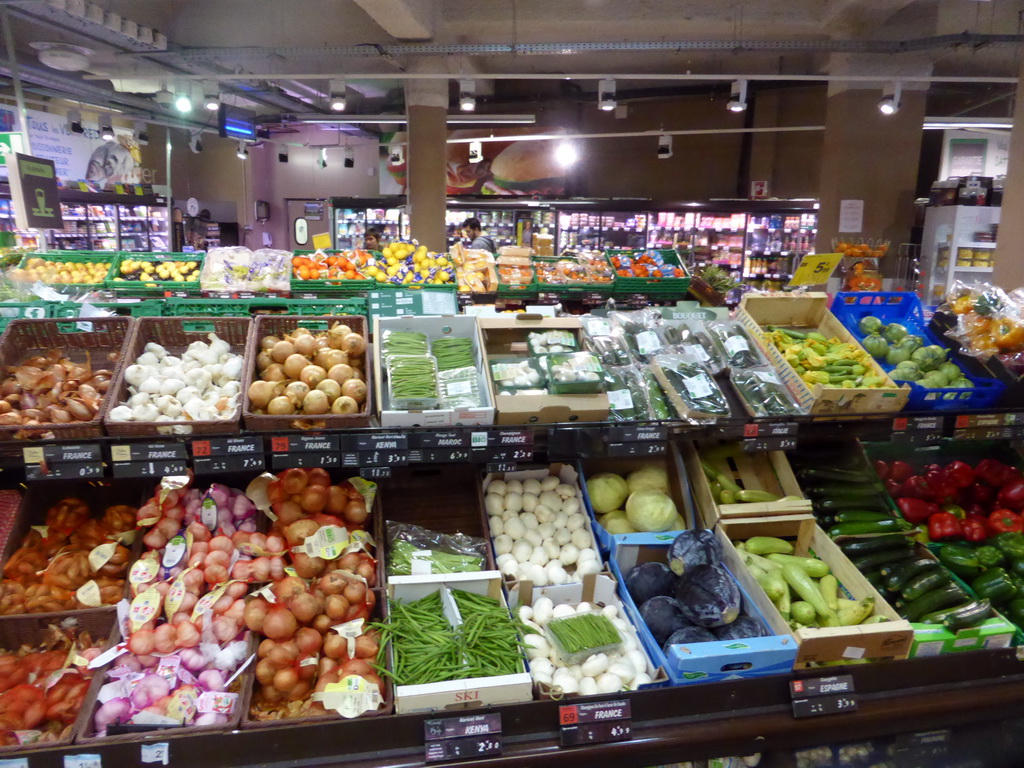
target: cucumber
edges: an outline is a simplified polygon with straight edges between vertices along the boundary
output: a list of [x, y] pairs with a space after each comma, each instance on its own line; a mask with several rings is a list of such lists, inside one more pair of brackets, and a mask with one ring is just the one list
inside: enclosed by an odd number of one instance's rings
[[840, 549], [850, 558], [873, 552], [903, 548], [913, 550], [913, 542], [908, 541], [906, 537], [900, 534], [893, 533], [846, 541], [839, 544]]
[[906, 583], [900, 591], [901, 598], [906, 603], [911, 603], [932, 590], [949, 583], [951, 579], [948, 573], [940, 569], [925, 572], [916, 576]]
[[897, 592], [913, 578], [928, 571], [941, 570], [940, 564], [928, 558], [920, 558], [902, 562], [889, 564], [881, 568], [881, 573], [884, 578], [884, 584], [886, 589], [891, 592]]
[[908, 621], [916, 622], [925, 615], [945, 607], [960, 604], [968, 597], [962, 588], [952, 583], [948, 583], [926, 593], [902, 607], [901, 613]]
[[[767, 556], [768, 560], [776, 563], [784, 567], [789, 564], [795, 565], [800, 568], [809, 576], [817, 579], [828, 574], [830, 570], [827, 564], [822, 561], [815, 558], [794, 556], [775, 553]], [[814, 602], [808, 599], [808, 602]]]
[[848, 509], [859, 510], [868, 509], [882, 511], [890, 511], [890, 509], [882, 498], [877, 495], [873, 497], [832, 497], [813, 500], [814, 510], [837, 512]]
[[882, 520], [894, 519], [893, 515], [883, 512], [863, 510], [844, 510], [835, 515], [835, 520], [837, 523], [860, 522], [874, 522]]
[[749, 503], [766, 502], [771, 502], [778, 501], [780, 497], [775, 494], [760, 490], [741, 490], [735, 494], [737, 501]]
[[942, 623], [948, 629], [952, 631], [976, 626], [991, 615], [992, 609], [991, 603], [986, 599], [982, 599], [961, 607], [945, 617]]
[[865, 555], [856, 558], [852, 558], [853, 565], [860, 571], [865, 572], [879, 569], [885, 565], [904, 561], [913, 557], [912, 552], [902, 549], [900, 550], [886, 550]]
[[794, 548], [792, 544], [780, 538], [764, 536], [756, 536], [746, 540], [746, 547], [748, 552], [757, 555], [766, 555], [774, 553], [788, 554], [792, 554]]
[[892, 533], [903, 530], [907, 527], [906, 521], [890, 518], [871, 522], [857, 522], [839, 523], [829, 528], [827, 532], [830, 538], [835, 538], [839, 536], [849, 536], [882, 533]]
[[946, 617], [974, 603], [969, 597], [966, 602], [929, 613], [920, 618], [919, 623], [932, 624], [942, 624]]
[[870, 571], [872, 572], [863, 573], [864, 578], [877, 590], [881, 592], [884, 591], [883, 578], [880, 571]]

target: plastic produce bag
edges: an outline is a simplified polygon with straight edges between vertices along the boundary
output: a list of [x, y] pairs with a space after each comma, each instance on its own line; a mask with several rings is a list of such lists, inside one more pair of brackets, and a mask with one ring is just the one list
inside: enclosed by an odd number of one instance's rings
[[956, 325], [945, 334], [960, 344], [965, 354], [984, 360], [995, 355], [1011, 369], [1017, 368], [1017, 358], [1024, 349], [1024, 293], [1018, 289], [1008, 295], [999, 288], [986, 283], [966, 284], [957, 281], [942, 308], [956, 317]]
[[387, 537], [390, 547], [387, 569], [388, 575], [415, 575], [435, 573], [453, 573], [482, 571], [486, 562], [487, 544], [485, 540], [460, 533], [446, 534], [430, 530], [420, 526], [387, 520]]
[[479, 386], [479, 375], [476, 367], [464, 367], [438, 372], [438, 381], [441, 397], [441, 405], [445, 408], [454, 408], [477, 407], [482, 405]]
[[682, 418], [697, 422], [712, 420], [730, 415], [728, 401], [715, 380], [706, 368], [679, 354], [664, 354], [655, 356], [652, 364], [659, 375], [659, 379], [666, 383], [671, 391], [676, 409]]
[[614, 311], [609, 313], [609, 317], [614, 327], [618, 329], [625, 340], [634, 361], [641, 362], [649, 362], [655, 354], [664, 351], [662, 341], [656, 330], [661, 314], [651, 309], [633, 311]]
[[622, 366], [631, 364], [629, 348], [619, 330], [613, 326], [608, 318], [586, 315], [580, 318], [583, 325], [585, 342], [590, 351], [594, 352], [605, 366]]
[[806, 410], [800, 407], [790, 391], [780, 380], [776, 371], [771, 366], [760, 366], [752, 368], [732, 370], [731, 379], [738, 393], [757, 417], [800, 415], [806, 414]]
[[650, 417], [650, 407], [646, 381], [640, 370], [634, 366], [621, 366], [615, 367], [605, 366], [605, 386], [609, 401], [609, 420], [618, 422], [623, 421], [642, 420]]
[[201, 288], [205, 291], [247, 291], [262, 293], [271, 291], [288, 292], [290, 288], [291, 264], [292, 254], [287, 251], [268, 249], [251, 250], [244, 247], [212, 248], [207, 254], [200, 277]]
[[707, 331], [718, 347], [730, 368], [738, 369], [767, 365], [768, 362], [756, 344], [745, 330], [740, 322], [733, 320], [727, 321], [714, 321], [706, 325]]
[[702, 364], [713, 374], [721, 373], [728, 365], [727, 355], [713, 340], [703, 323], [695, 321], [663, 321], [662, 325], [658, 326], [657, 331], [667, 352], [675, 352], [690, 358], [695, 362]]

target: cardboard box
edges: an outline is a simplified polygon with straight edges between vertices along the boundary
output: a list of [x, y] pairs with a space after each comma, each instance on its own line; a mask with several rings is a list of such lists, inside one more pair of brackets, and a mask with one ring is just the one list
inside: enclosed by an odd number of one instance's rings
[[494, 423], [495, 414], [493, 391], [490, 387], [480, 331], [475, 318], [466, 316], [436, 317], [416, 317], [374, 318], [374, 334], [377, 350], [381, 348], [380, 340], [382, 332], [390, 330], [413, 331], [426, 334], [430, 341], [450, 336], [472, 339], [474, 359], [478, 373], [478, 386], [483, 404], [479, 407], [457, 408], [440, 408], [425, 410], [397, 410], [390, 407], [384, 373], [384, 362], [380, 354], [374, 356], [376, 401], [379, 405], [379, 420], [382, 427], [485, 425]]
[[[576, 606], [585, 601], [596, 607], [615, 606], [620, 617], [629, 624], [638, 648], [647, 657], [648, 663], [646, 671], [652, 682], [639, 687], [645, 689], [661, 687], [670, 681], [663, 668], [654, 663], [646, 652], [625, 608], [615, 579], [610, 573], [587, 574], [582, 582], [560, 585], [551, 585], [544, 587], [534, 587], [528, 582], [518, 582], [509, 591], [509, 604], [516, 608], [521, 605], [530, 605], [541, 597], [548, 597], [556, 606], [564, 604]], [[539, 683], [534, 687], [538, 699], [560, 698], [563, 694], [559, 691], [553, 693], [551, 684]], [[570, 694], [570, 699], [580, 694]]]
[[[718, 443], [696, 443], [687, 441], [682, 444], [682, 457], [693, 493], [696, 507], [702, 516], [706, 527], [712, 527], [721, 519], [732, 519], [763, 516], [803, 514], [812, 512], [812, 503], [806, 500], [783, 451], [771, 451], [747, 453], [738, 445], [736, 454], [731, 457], [710, 458], [702, 453], [703, 448], [718, 447]], [[716, 501], [701, 465], [702, 460], [736, 482], [738, 486], [746, 490], [762, 490], [781, 496], [797, 496], [800, 500], [783, 500], [768, 502], [720, 504]]]
[[[395, 685], [395, 712], [399, 714], [445, 710], [457, 710], [522, 702], [532, 700], [532, 679], [526, 670], [524, 661], [520, 659], [519, 665], [520, 671], [514, 674], [414, 685]], [[507, 605], [502, 589], [501, 574], [495, 570], [472, 573], [422, 576], [398, 576], [389, 578], [388, 598], [412, 602], [437, 592], [446, 587], [489, 596]]]
[[490, 357], [500, 355], [528, 355], [526, 340], [530, 331], [567, 330], [573, 334], [581, 349], [582, 329], [580, 321], [574, 318], [539, 318], [521, 315], [506, 317], [482, 317], [478, 320], [483, 339], [486, 371], [497, 411], [496, 424], [560, 423], [575, 421], [589, 422], [606, 421], [609, 410], [608, 399], [606, 393], [559, 395], [498, 395], [490, 376]]
[[[742, 603], [744, 613], [760, 621], [772, 635], [740, 640], [728, 640], [671, 646], [667, 656], [657, 643], [639, 614], [639, 609], [623, 585], [620, 595], [630, 619], [637, 628], [643, 645], [654, 664], [663, 666], [673, 684], [680, 685], [788, 674], [792, 671], [797, 651], [797, 642], [788, 631], [780, 631], [772, 625], [739, 579], [733, 568], [729, 568], [737, 578], [743, 598]], [[624, 585], [624, 575], [635, 565], [645, 562], [666, 562], [667, 547], [672, 541], [635, 543], [627, 539], [618, 542], [609, 564], [618, 581]]]
[[[485, 476], [482, 485], [483, 499], [486, 499], [486, 493], [490, 483], [496, 480], [517, 480], [521, 482], [530, 479], [542, 480], [547, 477], [553, 475], [558, 477], [562, 483], [574, 486], [576, 490], [576, 498], [579, 504], [579, 513], [586, 515], [586, 507], [579, 476], [576, 469], [572, 465], [559, 463], [553, 463], [547, 468], [533, 469], [499, 473], [492, 473]], [[600, 558], [599, 550], [591, 530], [591, 546]], [[567, 571], [571, 577], [575, 578], [575, 567], [573, 564]], [[492, 552], [494, 544], [494, 534], [488, 530]], [[515, 577], [506, 576], [505, 581], [510, 584], [516, 581]], [[484, 514], [487, 515], [486, 504], [483, 504]]]
[[818, 385], [810, 387], [801, 379], [776, 346], [766, 341], [764, 327], [769, 325], [806, 331], [817, 330], [830, 339], [834, 337], [859, 347], [859, 342], [828, 309], [828, 296], [822, 292], [805, 294], [771, 295], [744, 294], [736, 316], [759, 344], [777, 370], [781, 379], [794, 395], [800, 405], [814, 415], [850, 416], [865, 413], [893, 412], [901, 410], [906, 404], [910, 394], [909, 386], [897, 387], [885, 371], [868, 355], [869, 367], [872, 374], [884, 377], [887, 386], [883, 388], [847, 388]]
[[999, 614], [987, 619], [976, 627], [962, 629], [954, 633], [942, 626], [917, 623], [910, 624], [914, 632], [913, 641], [909, 656], [913, 658], [984, 649], [1007, 648], [1011, 646], [1017, 628]]
[[[579, 463], [581, 484], [585, 488], [587, 479], [599, 473], [608, 472], [620, 475], [625, 478], [631, 471], [645, 467], [654, 466], [664, 469], [668, 475], [669, 493], [685, 523], [685, 529], [696, 527], [694, 508], [679, 450], [675, 442], [669, 442], [669, 452], [660, 456], [638, 457], [596, 458], [583, 460]], [[589, 494], [584, 491], [584, 500], [592, 531], [602, 554], [606, 557], [615, 549], [616, 542], [628, 537], [642, 537], [652, 535], [673, 537], [680, 529], [657, 534], [611, 534], [602, 527], [598, 521]]]
[[[856, 569], [833, 541], [816, 525], [813, 517], [809, 515], [744, 521], [723, 521], [716, 529], [723, 546], [723, 560], [760, 610], [776, 633], [791, 633], [799, 644], [795, 667], [802, 668], [813, 662], [836, 661], [847, 659], [907, 658], [913, 639], [913, 630], [908, 622], [900, 617], [881, 595]], [[793, 631], [744, 565], [732, 542], [746, 539], [754, 535], [771, 535], [794, 541], [796, 555], [807, 555], [809, 549], [829, 566], [850, 599], [875, 598], [873, 614], [885, 616], [889, 621], [874, 624], [845, 627], [812, 628]]]

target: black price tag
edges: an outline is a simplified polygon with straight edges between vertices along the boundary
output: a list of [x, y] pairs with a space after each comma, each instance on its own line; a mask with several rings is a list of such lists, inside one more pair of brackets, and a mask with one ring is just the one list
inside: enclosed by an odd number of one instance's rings
[[612, 457], [646, 456], [659, 455], [664, 455], [667, 450], [667, 444], [664, 442], [655, 443], [645, 442], [632, 442], [628, 443], [607, 443], [607, 456]]
[[332, 468], [341, 466], [340, 439], [338, 435], [301, 435], [271, 437], [272, 469], [277, 470], [292, 468]]
[[629, 740], [631, 736], [631, 714], [629, 700], [617, 700], [589, 704], [565, 705], [559, 707], [559, 720], [562, 746], [572, 746]]
[[26, 479], [31, 480], [54, 479], [74, 479], [101, 478], [104, 474], [103, 464], [99, 461], [92, 462], [54, 463], [26, 464], [25, 469]]
[[409, 446], [408, 435], [393, 433], [382, 434], [361, 434], [356, 436], [356, 443], [355, 448], [360, 451], [383, 451], [406, 450]]
[[111, 458], [113, 462], [161, 462], [188, 458], [184, 444], [173, 442], [159, 442], [157, 443], [135, 443], [115, 445], [111, 445]]
[[242, 471], [251, 471], [260, 472], [265, 469], [265, 460], [263, 454], [249, 454], [203, 458], [193, 458], [193, 469], [197, 475]]
[[193, 458], [193, 469], [198, 474], [208, 474], [222, 472], [247, 471], [262, 471], [265, 467], [264, 445], [261, 438], [253, 437], [193, 439], [190, 446]]
[[905, 416], [893, 418], [893, 432], [914, 431], [936, 431], [941, 433], [944, 428], [945, 422], [943, 416]]
[[410, 462], [429, 463], [456, 463], [469, 462], [471, 455], [471, 450], [468, 447], [464, 448], [433, 448], [421, 449], [415, 458], [411, 453], [409, 458]]
[[857, 710], [857, 704], [855, 696], [851, 694], [842, 694], [831, 696], [822, 696], [814, 698], [794, 699], [792, 705], [794, 718], [799, 718], [852, 712]]
[[947, 729], [937, 730], [896, 735], [892, 755], [897, 766], [901, 768], [916, 768], [916, 766], [935, 764], [937, 759], [948, 755], [950, 751], [951, 732]]
[[534, 456], [534, 452], [532, 447], [521, 448], [510, 447], [502, 449], [493, 449], [488, 452], [488, 459], [491, 461], [532, 461]]
[[359, 452], [359, 465], [366, 467], [372, 466], [377, 467], [382, 467], [401, 466], [409, 464], [409, 450], [382, 449], [380, 450], [365, 450]]
[[743, 451], [750, 452], [769, 451], [780, 450], [784, 451], [796, 448], [798, 440], [794, 437], [759, 437], [757, 438], [742, 440]]
[[428, 720], [424, 722], [426, 763], [483, 757], [501, 754], [501, 713], [488, 713], [480, 715]]
[[497, 473], [512, 472], [517, 470], [517, 464], [514, 462], [503, 462], [499, 461], [497, 462], [488, 462], [486, 466], [486, 471], [489, 473]]
[[892, 433], [892, 441], [912, 445], [927, 445], [937, 443], [941, 441], [943, 437], [942, 432], [916, 431], [897, 432]]
[[22, 448], [25, 465], [38, 464], [44, 461], [48, 464], [100, 461], [102, 457], [101, 446], [97, 444], [75, 444], [30, 446]]
[[390, 466], [368, 466], [359, 468], [359, 476], [365, 479], [372, 480], [389, 479], [392, 475], [392, 470]]
[[843, 675], [815, 678], [793, 679], [790, 684], [791, 698], [807, 698], [826, 695], [851, 694], [855, 691], [853, 676]]
[[1000, 414], [963, 414], [956, 416], [954, 427], [958, 430], [979, 427], [1000, 427], [1016, 423], [1013, 415], [1002, 413]]
[[522, 430], [497, 430], [491, 434], [491, 438], [488, 444], [492, 447], [503, 447], [532, 446], [534, 443], [534, 435], [532, 431]]
[[272, 469], [277, 470], [292, 468], [313, 468], [317, 467], [328, 468], [341, 467], [341, 453], [335, 453], [297, 452], [299, 453], [272, 454]]
[[441, 432], [428, 432], [414, 435], [415, 446], [421, 448], [468, 448], [470, 445], [470, 436], [468, 432], [460, 431], [445, 431]]
[[668, 427], [663, 425], [628, 425], [624, 426], [612, 426], [607, 428], [608, 437], [610, 441], [623, 443], [648, 441], [655, 442], [665, 442], [668, 437]]
[[796, 436], [798, 431], [798, 424], [794, 422], [767, 422], [761, 423], [754, 422], [744, 425], [743, 432], [743, 437], [749, 439], [761, 437], [781, 437]]
[[159, 477], [181, 475], [187, 474], [187, 462], [183, 459], [171, 459], [169, 460], [114, 462], [112, 465], [113, 477], [118, 478], [145, 477]]
[[1014, 431], [1012, 427], [1000, 426], [996, 427], [972, 427], [953, 430], [952, 439], [956, 441], [991, 440], [1011, 439]]

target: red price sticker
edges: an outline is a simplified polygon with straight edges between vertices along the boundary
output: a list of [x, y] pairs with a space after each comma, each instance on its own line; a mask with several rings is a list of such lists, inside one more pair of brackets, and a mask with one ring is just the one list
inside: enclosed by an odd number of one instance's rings
[[970, 417], [965, 414], [956, 416], [955, 428], [965, 428], [970, 426]]
[[908, 417], [896, 417], [893, 421], [893, 431], [906, 431], [908, 424]]
[[206, 440], [201, 441], [192, 441], [193, 457], [207, 457], [211, 455], [211, 446], [210, 441]]
[[759, 425], [755, 423], [749, 423], [744, 426], [744, 438], [753, 438], [758, 436], [759, 432]]
[[287, 452], [289, 449], [289, 437], [272, 437], [272, 451], [277, 452]]
[[578, 723], [578, 708], [574, 705], [567, 706], [560, 706], [559, 708], [561, 725], [572, 725]]

